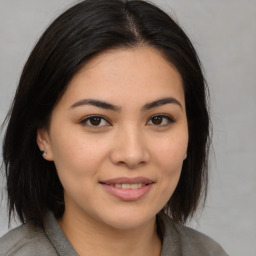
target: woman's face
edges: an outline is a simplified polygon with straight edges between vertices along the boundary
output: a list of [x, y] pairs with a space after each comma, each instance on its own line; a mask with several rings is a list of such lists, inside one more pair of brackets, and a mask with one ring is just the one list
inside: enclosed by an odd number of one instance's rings
[[79, 72], [73, 78], [64, 94], [53, 111], [49, 130], [38, 130], [38, 142], [40, 149], [47, 152], [46, 160], [54, 161], [59, 177], [64, 189], [65, 209], [71, 214], [96, 221], [118, 229], [125, 229], [134, 228], [153, 220], [158, 212], [162, 209], [174, 192], [179, 179], [188, 144], [188, 128], [185, 107], [184, 93], [181, 77], [175, 67], [163, 58], [158, 50], [148, 47], [138, 47], [130, 49], [118, 49], [105, 52], [95, 57], [85, 64]]

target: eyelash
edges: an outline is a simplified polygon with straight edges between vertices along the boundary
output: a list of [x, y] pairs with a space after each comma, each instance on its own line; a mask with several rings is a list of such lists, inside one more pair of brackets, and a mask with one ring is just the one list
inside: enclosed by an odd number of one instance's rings
[[163, 121], [163, 119], [167, 120], [167, 124], [162, 125], [164, 124], [155, 125], [157, 124], [153, 124], [151, 125], [159, 127], [162, 126], [160, 127], [167, 126], [169, 124], [171, 124], [175, 122], [175, 121], [171, 116], [163, 114], [158, 114], [153, 116], [149, 119], [148, 123], [150, 120], [151, 122], [153, 118], [161, 118]]
[[[101, 123], [103, 119], [107, 124], [106, 126], [111, 126], [111, 124], [106, 117], [99, 115], [91, 115], [81, 120], [80, 123], [81, 124], [85, 126], [87, 126], [86, 125], [90, 127], [97, 128], [105, 127], [105, 125], [100, 125], [102, 126], [96, 125], [88, 124], [88, 121], [92, 120], [94, 118], [98, 118], [100, 120], [100, 124]], [[167, 126], [167, 125], [175, 122], [175, 121], [171, 116], [163, 114], [158, 114], [153, 116], [152, 116], [147, 123], [151, 121], [152, 123], [152, 119], [155, 118], [162, 118], [161, 122], [163, 119], [167, 120], [167, 124], [161, 125], [163, 124], [149, 124], [153, 126], [160, 127]]]
[[109, 124], [106, 126], [111, 126], [111, 124], [104, 116], [98, 115], [93, 115], [89, 116], [81, 120], [80, 123], [85, 126], [87, 125], [87, 126], [95, 128], [99, 128], [103, 126], [99, 126], [86, 123], [94, 118], [99, 118], [101, 123], [102, 119], [103, 120], [107, 123]]

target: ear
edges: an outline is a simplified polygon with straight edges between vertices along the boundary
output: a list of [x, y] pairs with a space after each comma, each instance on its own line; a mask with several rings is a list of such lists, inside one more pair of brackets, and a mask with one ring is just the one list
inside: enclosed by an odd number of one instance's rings
[[48, 132], [47, 130], [42, 128], [37, 130], [37, 143], [40, 150], [41, 151], [47, 154], [44, 157], [45, 159], [49, 161], [53, 161], [53, 155], [50, 141]]

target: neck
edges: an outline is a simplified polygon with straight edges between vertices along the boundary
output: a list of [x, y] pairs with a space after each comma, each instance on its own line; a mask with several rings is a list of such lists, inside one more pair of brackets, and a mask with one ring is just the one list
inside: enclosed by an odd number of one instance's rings
[[86, 255], [97, 256], [95, 255], [108, 256], [118, 255], [127, 256], [140, 256], [144, 255], [151, 256], [159, 256], [161, 249], [161, 242], [156, 231], [156, 220], [155, 218], [137, 228], [123, 230], [114, 228], [99, 222], [98, 221], [87, 216], [82, 216], [71, 214], [67, 209], [63, 216], [59, 221], [59, 224], [69, 241], [80, 256]]

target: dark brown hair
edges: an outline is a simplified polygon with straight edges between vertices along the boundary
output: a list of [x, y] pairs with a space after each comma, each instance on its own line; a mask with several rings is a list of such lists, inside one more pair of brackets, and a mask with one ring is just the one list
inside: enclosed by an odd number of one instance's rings
[[36, 224], [41, 224], [46, 211], [51, 209], [57, 218], [61, 217], [65, 209], [63, 195], [63, 188], [60, 182], [53, 162], [44, 161], [36, 143], [37, 130], [42, 127], [47, 127], [54, 107], [65, 91], [71, 79], [84, 64], [92, 57], [108, 49], [124, 47], [128, 48], [140, 45], [147, 45], [160, 50], [167, 60], [174, 64], [181, 75], [183, 80], [187, 116], [189, 131], [189, 140], [186, 160], [184, 162], [180, 179], [176, 189], [165, 208], [176, 222], [184, 223], [195, 212], [200, 198], [206, 196], [209, 135], [209, 119], [207, 107], [207, 88], [197, 54], [189, 39], [177, 23], [167, 14], [155, 6], [144, 1], [134, 0], [129, 1], [115, 0], [86, 0], [72, 7], [57, 18], [42, 35], [29, 57], [23, 70], [12, 106], [6, 118], [8, 124], [3, 145], [3, 159], [6, 172], [9, 204], [9, 218], [15, 212], [23, 223], [29, 220], [34, 220]]

